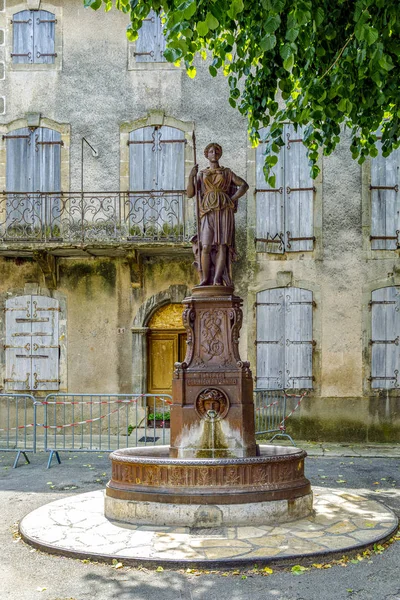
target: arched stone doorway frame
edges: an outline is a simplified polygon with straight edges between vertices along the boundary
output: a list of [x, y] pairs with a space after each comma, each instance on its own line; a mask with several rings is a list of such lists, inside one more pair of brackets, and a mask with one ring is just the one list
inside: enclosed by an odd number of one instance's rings
[[185, 297], [190, 295], [191, 291], [186, 285], [171, 285], [165, 290], [161, 291], [147, 299], [140, 307], [135, 317], [131, 328], [132, 336], [132, 354], [133, 358], [132, 389], [133, 393], [138, 394], [143, 394], [147, 392], [147, 372], [148, 368], [147, 345], [147, 338], [149, 330], [148, 324], [153, 314], [160, 308], [165, 305], [172, 303], [181, 303]]

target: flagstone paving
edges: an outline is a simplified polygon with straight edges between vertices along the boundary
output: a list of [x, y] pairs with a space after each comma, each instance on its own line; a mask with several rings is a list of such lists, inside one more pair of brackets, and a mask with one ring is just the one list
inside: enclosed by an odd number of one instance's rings
[[397, 527], [397, 519], [393, 512], [381, 503], [339, 490], [314, 487], [314, 514], [307, 518], [277, 526], [221, 527], [212, 529], [176, 527], [123, 526], [112, 523], [104, 517], [104, 491], [97, 491], [68, 497], [45, 505], [28, 514], [21, 522], [20, 531], [26, 541], [47, 552], [110, 561], [115, 558], [126, 564], [149, 563], [166, 564], [170, 563], [208, 565], [214, 560], [219, 564], [242, 564], [256, 562], [272, 563], [290, 559], [311, 558], [319, 554], [343, 553], [377, 543], [391, 536]]

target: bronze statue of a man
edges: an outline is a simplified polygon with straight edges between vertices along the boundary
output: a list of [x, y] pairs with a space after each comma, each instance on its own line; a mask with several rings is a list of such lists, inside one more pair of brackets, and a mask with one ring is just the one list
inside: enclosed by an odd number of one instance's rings
[[189, 176], [187, 188], [187, 196], [191, 198], [198, 194], [197, 208], [199, 212], [200, 230], [193, 241], [196, 246], [199, 257], [199, 268], [201, 275], [200, 285], [221, 285], [232, 286], [231, 263], [236, 258], [235, 241], [235, 229], [234, 214], [237, 210], [238, 200], [245, 194], [249, 187], [245, 180], [235, 174], [228, 168], [219, 165], [219, 160], [222, 155], [222, 147], [216, 143], [211, 143], [205, 147], [204, 154], [211, 165], [198, 173], [197, 163], [192, 169]]

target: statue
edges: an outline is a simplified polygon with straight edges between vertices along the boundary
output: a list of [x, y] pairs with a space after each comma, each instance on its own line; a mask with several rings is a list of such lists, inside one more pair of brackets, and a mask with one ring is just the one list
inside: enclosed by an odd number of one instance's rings
[[204, 154], [210, 163], [209, 167], [198, 172], [197, 163], [191, 170], [188, 181], [187, 194], [189, 198], [196, 196], [197, 212], [197, 235], [192, 238], [197, 266], [201, 276], [200, 286], [219, 285], [233, 286], [231, 270], [231, 264], [237, 258], [235, 246], [235, 229], [234, 214], [237, 210], [238, 200], [245, 194], [249, 187], [245, 180], [235, 174], [228, 168], [219, 165], [219, 160], [222, 155], [222, 147], [216, 143], [211, 143], [206, 146]]

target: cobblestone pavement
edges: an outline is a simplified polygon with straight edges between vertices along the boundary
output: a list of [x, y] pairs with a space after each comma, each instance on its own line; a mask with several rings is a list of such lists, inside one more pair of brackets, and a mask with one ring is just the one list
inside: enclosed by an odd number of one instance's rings
[[[11, 453], [0, 453], [0, 503], [2, 518], [0, 533], [0, 598], [6, 600], [115, 600], [243, 600], [400, 600], [400, 563], [399, 542], [394, 543], [382, 553], [349, 562], [347, 566], [333, 565], [330, 569], [312, 568], [297, 576], [288, 568], [281, 570], [273, 567], [273, 573], [261, 575], [241, 569], [227, 573], [188, 573], [177, 571], [124, 567], [120, 568], [73, 559], [48, 555], [32, 548], [13, 536], [18, 521], [29, 512], [49, 502], [80, 493], [103, 489], [111, 469], [106, 454], [62, 454], [62, 464], [46, 470], [47, 455], [41, 454], [33, 456], [31, 465], [24, 465], [15, 470], [11, 468], [14, 458]], [[400, 493], [398, 488], [400, 457], [397, 446], [348, 447], [330, 445], [323, 453], [320, 445], [311, 445], [315, 451], [300, 443], [309, 451], [310, 457], [306, 461], [306, 474], [314, 486], [339, 488], [349, 493], [360, 493], [371, 499], [382, 501], [400, 517]]]

